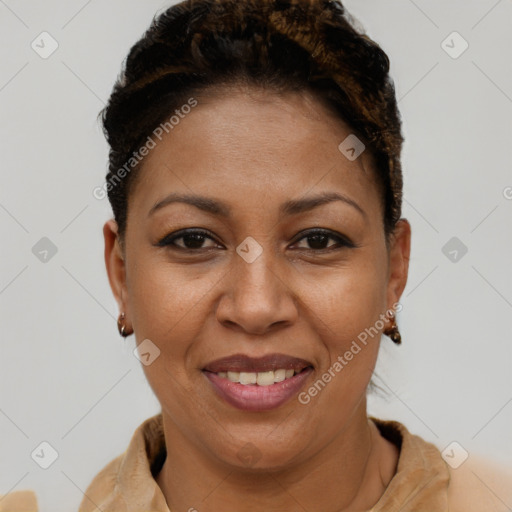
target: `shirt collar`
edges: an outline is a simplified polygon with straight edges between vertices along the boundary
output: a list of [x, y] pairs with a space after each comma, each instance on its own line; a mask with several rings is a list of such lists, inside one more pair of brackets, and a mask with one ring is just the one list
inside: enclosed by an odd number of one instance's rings
[[[155, 479], [166, 457], [166, 451], [162, 417], [161, 413], [144, 421], [136, 430], [125, 453], [116, 459], [96, 477], [88, 490], [80, 508], [80, 512], [89, 512], [97, 508], [90, 508], [92, 503], [102, 510], [112, 512], [140, 512], [140, 510], [150, 510], [154, 512], [170, 512], [164, 496]], [[383, 512], [391, 510], [399, 510], [403, 512], [414, 512], [420, 510], [447, 510], [447, 490], [449, 482], [449, 472], [438, 450], [435, 446], [412, 434], [400, 423], [393, 421], [383, 421], [371, 417], [384, 437], [399, 447], [400, 453], [396, 473], [381, 498], [370, 512]]]
[[391, 510], [400, 510], [400, 512], [414, 512], [420, 510], [448, 510], [448, 489], [450, 478], [449, 471], [436, 446], [409, 432], [404, 425], [395, 421], [387, 421], [371, 418], [378, 428], [382, 436], [394, 444], [400, 449], [400, 453], [396, 472], [383, 495], [370, 512], [383, 512]]

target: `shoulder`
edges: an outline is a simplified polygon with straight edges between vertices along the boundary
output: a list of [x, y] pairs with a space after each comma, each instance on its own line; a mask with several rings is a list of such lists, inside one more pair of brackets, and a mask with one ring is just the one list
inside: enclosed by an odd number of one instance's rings
[[137, 504], [140, 510], [165, 510], [165, 500], [154, 478], [166, 454], [161, 413], [142, 423], [135, 431], [126, 451], [109, 462], [94, 478], [87, 488], [79, 508], [80, 512], [94, 512], [98, 510], [120, 511], [129, 509], [129, 504]]
[[80, 512], [91, 512], [97, 510], [98, 504], [105, 505], [104, 500], [111, 496], [116, 488], [119, 472], [124, 460], [126, 456], [126, 451], [112, 460], [98, 472], [87, 488], [83, 499], [79, 509]]
[[499, 465], [482, 457], [470, 455], [466, 461], [459, 467], [455, 468], [449, 467], [450, 480], [448, 490], [448, 501], [450, 505], [450, 512], [484, 511], [489, 512], [510, 512], [512, 505], [512, 468], [507, 468]]
[[505, 468], [476, 455], [470, 454], [466, 459], [458, 455], [457, 449], [440, 451], [438, 447], [418, 436], [410, 433], [404, 425], [395, 421], [385, 421], [372, 418], [378, 427], [383, 437], [397, 446], [400, 452], [396, 472], [382, 498], [373, 510], [377, 512], [399, 509], [403, 512], [415, 512], [426, 510], [437, 510], [445, 512], [510, 512], [512, 508], [512, 468]]
[[9, 493], [6, 495], [0, 495], [0, 512], [38, 512], [38, 507], [35, 493], [32, 491], [17, 491]]

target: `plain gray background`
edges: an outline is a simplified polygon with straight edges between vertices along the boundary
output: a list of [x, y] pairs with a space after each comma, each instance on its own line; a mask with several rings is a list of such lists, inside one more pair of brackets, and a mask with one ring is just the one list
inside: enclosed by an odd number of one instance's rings
[[[30, 488], [37, 492], [41, 511], [75, 511], [90, 480], [105, 464], [125, 450], [136, 426], [160, 409], [133, 354], [134, 339], [119, 339], [116, 327], [117, 308], [109, 288], [103, 264], [102, 224], [110, 216], [109, 202], [95, 199], [91, 191], [102, 183], [107, 166], [107, 146], [95, 117], [108, 97], [125, 55], [150, 23], [154, 14], [171, 4], [161, 0], [57, 0], [37, 1], [0, 0], [0, 84], [2, 185], [0, 189], [1, 266], [0, 281], [1, 348], [0, 361], [0, 493]], [[404, 343], [399, 349], [384, 337], [378, 371], [388, 398], [370, 397], [370, 414], [404, 422], [409, 429], [443, 448], [456, 439], [469, 453], [480, 453], [506, 463], [512, 462], [512, 331], [512, 169], [512, 69], [512, 2], [506, 0], [346, 0], [345, 5], [389, 55], [404, 123], [404, 215], [412, 223], [413, 237], [409, 282], [402, 298], [403, 309], [398, 319]], [[30, 455], [45, 440], [58, 452], [58, 459], [46, 470], [39, 467]], [[46, 30], [60, 45], [50, 57], [43, 59], [30, 45]], [[48, 241], [39, 242], [45, 236], [58, 251], [53, 255]], [[470, 47], [455, 59], [466, 40]]]

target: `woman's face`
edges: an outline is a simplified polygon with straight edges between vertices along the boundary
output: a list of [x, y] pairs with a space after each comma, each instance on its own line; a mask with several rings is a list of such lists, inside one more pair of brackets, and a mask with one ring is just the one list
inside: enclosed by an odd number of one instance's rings
[[354, 160], [351, 151], [343, 153], [338, 147], [352, 132], [311, 97], [293, 94], [278, 96], [267, 92], [237, 89], [225, 94], [197, 97], [198, 104], [149, 152], [130, 195], [124, 252], [120, 249], [113, 220], [105, 225], [106, 259], [113, 290], [141, 349], [146, 376], [162, 406], [165, 421], [192, 446], [231, 465], [277, 468], [309, 458], [366, 417], [365, 392], [376, 362], [385, 311], [397, 304], [406, 282], [410, 235], [409, 223], [401, 221], [388, 251], [383, 230], [383, 208], [367, 150]]

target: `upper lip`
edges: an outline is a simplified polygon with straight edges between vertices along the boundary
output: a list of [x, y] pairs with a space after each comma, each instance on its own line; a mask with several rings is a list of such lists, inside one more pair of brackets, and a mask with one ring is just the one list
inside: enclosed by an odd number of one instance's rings
[[283, 354], [275, 353], [256, 358], [243, 354], [237, 354], [221, 358], [208, 363], [203, 369], [214, 373], [231, 371], [234, 372], [257, 372], [274, 371], [278, 369], [293, 369], [296, 373], [313, 364], [303, 359]]

